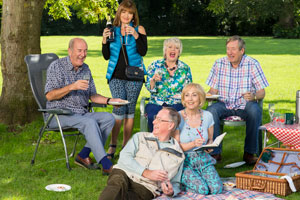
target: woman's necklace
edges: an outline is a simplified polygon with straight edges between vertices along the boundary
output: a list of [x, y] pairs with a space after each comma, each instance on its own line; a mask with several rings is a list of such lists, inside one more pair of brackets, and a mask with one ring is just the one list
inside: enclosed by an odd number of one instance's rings
[[164, 63], [167, 70], [170, 70], [168, 71], [172, 72], [177, 68], [178, 64], [178, 59], [176, 62], [174, 66], [175, 67], [169, 68], [169, 67], [166, 62], [166, 61], [165, 59], [165, 63]]
[[176, 63], [174, 67], [170, 68], [169, 67], [165, 61], [165, 64], [166, 68], [170, 70], [171, 72], [175, 70], [177, 66]]
[[186, 109], [184, 109], [184, 113], [186, 120], [185, 118], [187, 133], [187, 134], [192, 140], [192, 136], [196, 136], [196, 137], [198, 136], [203, 139], [204, 139], [203, 136], [203, 125], [202, 127], [203, 121], [203, 111], [201, 109], [199, 110], [200, 114], [200, 124], [199, 128], [196, 128], [196, 131], [198, 132], [194, 133], [190, 130], [192, 129], [188, 123], [189, 119], [187, 113], [186, 114]]

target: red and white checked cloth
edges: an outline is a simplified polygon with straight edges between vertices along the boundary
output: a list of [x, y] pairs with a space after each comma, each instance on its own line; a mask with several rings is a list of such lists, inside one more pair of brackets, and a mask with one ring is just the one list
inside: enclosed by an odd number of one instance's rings
[[295, 148], [298, 149], [300, 149], [300, 124], [287, 125], [274, 122], [270, 123], [263, 125], [267, 130], [267, 131], [271, 133], [280, 141], [284, 144], [286, 145], [290, 145]]

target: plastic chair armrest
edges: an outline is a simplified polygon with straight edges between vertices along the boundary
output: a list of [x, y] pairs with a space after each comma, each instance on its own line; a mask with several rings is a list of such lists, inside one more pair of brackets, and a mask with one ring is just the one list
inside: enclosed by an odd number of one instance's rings
[[68, 115], [72, 114], [73, 112], [71, 110], [67, 109], [38, 109], [38, 111], [47, 113], [52, 114]]
[[89, 102], [89, 108], [94, 107], [107, 107], [107, 105], [105, 104], [100, 104], [92, 102]]

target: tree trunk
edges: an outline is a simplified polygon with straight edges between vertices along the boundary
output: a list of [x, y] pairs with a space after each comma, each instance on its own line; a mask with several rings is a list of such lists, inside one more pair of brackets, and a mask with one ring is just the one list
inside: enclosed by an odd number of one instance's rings
[[3, 82], [2, 87], [2, 92], [0, 100], [0, 122], [1, 122], [13, 127], [16, 125], [22, 125], [33, 120], [37, 115], [37, 106], [32, 93], [29, 82], [26, 65], [24, 61], [24, 56], [28, 54], [41, 54], [40, 41], [40, 32], [43, 7], [45, 3], [45, 0], [3, 0], [1, 30], [1, 65]]
[[287, 29], [293, 28], [295, 27], [294, 12], [295, 8], [294, 7], [294, 0], [287, 0], [289, 1], [284, 1], [282, 7], [281, 11], [279, 15], [279, 20], [278, 24], [282, 27], [286, 28]]

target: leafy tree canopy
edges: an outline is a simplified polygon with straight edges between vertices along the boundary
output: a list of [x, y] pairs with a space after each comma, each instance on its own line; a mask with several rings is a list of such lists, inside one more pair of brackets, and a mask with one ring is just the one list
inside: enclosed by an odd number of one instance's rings
[[261, 19], [265, 20], [270, 18], [280, 20], [280, 18], [284, 18], [292, 16], [291, 23], [295, 25], [300, 23], [300, 0], [211, 0], [209, 5], [207, 9], [218, 15], [226, 13], [232, 18], [236, 17], [241, 18], [248, 21]]
[[117, 9], [118, 5], [118, 1], [116, 0], [46, 0], [45, 7], [49, 9], [49, 15], [53, 16], [54, 21], [55, 20], [63, 18], [64, 19], [70, 20], [72, 15], [71, 9], [73, 9], [76, 13], [77, 17], [81, 19], [84, 23], [88, 22], [93, 24], [98, 23], [98, 21], [104, 20], [107, 16], [109, 13], [112, 17]]

